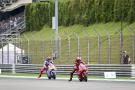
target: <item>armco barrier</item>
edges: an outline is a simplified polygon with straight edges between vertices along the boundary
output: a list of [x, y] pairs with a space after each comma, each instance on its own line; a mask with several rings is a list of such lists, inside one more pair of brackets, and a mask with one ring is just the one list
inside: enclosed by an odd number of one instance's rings
[[134, 77], [135, 77], [135, 64], [132, 64], [132, 68], [131, 71], [132, 69], [131, 73], [132, 71], [131, 76]]
[[[92, 65], [87, 65], [88, 69], [88, 74], [90, 75], [103, 76], [104, 74], [104, 72], [116, 72], [116, 75], [119, 76], [133, 76], [134, 78], [135, 69], [134, 71], [135, 67], [134, 69], [135, 65], [133, 63], [133, 65], [113, 64], [90, 64]], [[43, 65], [39, 64], [18, 64], [14, 65], [10, 64], [0, 64], [0, 68], [2, 73], [26, 73], [30, 74], [39, 73], [40, 70]], [[69, 74], [73, 69], [73, 65], [56, 65], [57, 69], [57, 73], [60, 74]]]
[[1, 73], [12, 73], [12, 64], [0, 64]]

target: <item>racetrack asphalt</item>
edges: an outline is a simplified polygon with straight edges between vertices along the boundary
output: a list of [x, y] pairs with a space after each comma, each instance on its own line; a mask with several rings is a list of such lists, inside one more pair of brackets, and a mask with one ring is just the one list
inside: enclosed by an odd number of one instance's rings
[[114, 81], [98, 81], [90, 80], [87, 82], [79, 82], [78, 80], [74, 80], [70, 82], [67, 80], [61, 80], [59, 79], [55, 80], [39, 79], [33, 79], [23, 78], [25, 79], [19, 78], [6, 78], [0, 77], [0, 90], [135, 90], [135, 82], [130, 82]]

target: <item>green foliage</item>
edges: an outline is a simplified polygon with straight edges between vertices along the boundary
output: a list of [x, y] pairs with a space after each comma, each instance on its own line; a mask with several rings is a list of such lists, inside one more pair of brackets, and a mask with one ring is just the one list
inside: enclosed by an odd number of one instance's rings
[[[64, 1], [59, 1], [58, 6], [59, 17], [58, 15], [59, 23], [59, 25], [67, 26], [77, 24], [81, 24], [85, 26], [89, 26], [90, 24], [104, 22], [102, 23], [106, 23], [112, 21], [118, 22], [119, 21], [124, 21], [130, 23], [134, 22], [135, 20], [135, 0], [68, 0]], [[54, 4], [53, 0], [52, 1], [45, 3], [34, 3], [27, 5], [26, 6], [26, 23], [27, 29], [28, 31], [39, 30], [45, 25], [51, 26], [52, 20], [53, 15], [54, 17]]]
[[129, 4], [130, 2], [130, 7], [128, 15], [128, 19], [127, 19], [129, 23], [131, 23], [135, 21], [135, 0], [130, 0]]
[[54, 3], [52, 2], [48, 3], [34, 3], [27, 5], [26, 6], [26, 12], [25, 10], [26, 16], [26, 29], [29, 31], [38, 31], [39, 30], [46, 24], [50, 26], [51, 26], [52, 17], [54, 14]]

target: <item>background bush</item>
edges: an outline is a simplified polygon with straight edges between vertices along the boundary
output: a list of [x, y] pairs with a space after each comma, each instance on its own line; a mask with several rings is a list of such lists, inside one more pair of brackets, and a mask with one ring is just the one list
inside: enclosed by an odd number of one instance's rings
[[[114, 21], [117, 22], [122, 21], [126, 22], [131, 23], [135, 21], [135, 0], [67, 0], [64, 2], [63, 0], [62, 2], [58, 0], [59, 2], [58, 8], [59, 12], [59, 18], [58, 16], [59, 21], [59, 25], [68, 26], [76, 24], [81, 24], [85, 26], [87, 26], [94, 23], [105, 23]], [[54, 2], [50, 1], [51, 2], [39, 3], [34, 3], [27, 5], [26, 6], [26, 27], [28, 31], [39, 30], [45, 25], [50, 26], [51, 28], [52, 18], [54, 15]]]

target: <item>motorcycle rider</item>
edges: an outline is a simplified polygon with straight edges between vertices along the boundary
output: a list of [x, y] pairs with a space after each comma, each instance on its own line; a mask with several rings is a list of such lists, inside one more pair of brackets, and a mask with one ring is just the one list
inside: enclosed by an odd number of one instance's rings
[[87, 74], [87, 69], [84, 62], [82, 61], [81, 57], [77, 57], [74, 64], [74, 68], [72, 72], [70, 73], [70, 77], [69, 81], [72, 81], [73, 75], [76, 71], [77, 72], [79, 80], [80, 80], [81, 82], [82, 76], [83, 78], [82, 73], [86, 72]]
[[44, 66], [41, 68], [38, 78], [40, 78], [45, 70], [47, 71], [48, 68], [50, 64], [53, 64], [53, 62], [51, 58], [51, 57], [48, 56], [44, 62]]

